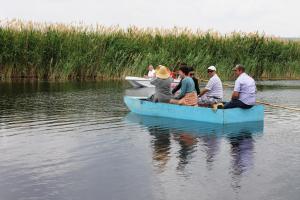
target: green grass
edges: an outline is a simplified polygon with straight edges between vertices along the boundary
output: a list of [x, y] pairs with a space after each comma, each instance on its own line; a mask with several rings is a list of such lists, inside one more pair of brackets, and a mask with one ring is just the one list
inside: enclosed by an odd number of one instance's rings
[[216, 65], [219, 75], [224, 81], [232, 78], [231, 68], [238, 63], [244, 64], [248, 73], [258, 79], [300, 79], [300, 42], [293, 40], [285, 40], [277, 38], [268, 37], [254, 33], [235, 33], [223, 36], [208, 32], [204, 33], [194, 33], [187, 30], [171, 29], [173, 30], [139, 29], [134, 27], [127, 29], [98, 27], [93, 29], [89, 27], [77, 27], [58, 24], [50, 25], [26, 23], [13, 21], [4, 23], [0, 26], [0, 76], [5, 79], [20, 77], [56, 80], [79, 79], [118, 79], [128, 75], [140, 76], [146, 73], [146, 67], [150, 64], [157, 65], [162, 64], [173, 69], [176, 63], [184, 62], [195, 67], [197, 74], [200, 78], [207, 78], [206, 70], [209, 65]]

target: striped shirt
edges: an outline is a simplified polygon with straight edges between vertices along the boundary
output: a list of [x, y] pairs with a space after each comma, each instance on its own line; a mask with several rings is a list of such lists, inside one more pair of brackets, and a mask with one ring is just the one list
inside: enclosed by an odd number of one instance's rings
[[222, 99], [223, 97], [223, 90], [222, 83], [220, 79], [217, 75], [216, 73], [215, 75], [210, 78], [205, 88], [206, 89], [209, 91], [206, 93], [207, 98], [208, 97], [210, 97]]

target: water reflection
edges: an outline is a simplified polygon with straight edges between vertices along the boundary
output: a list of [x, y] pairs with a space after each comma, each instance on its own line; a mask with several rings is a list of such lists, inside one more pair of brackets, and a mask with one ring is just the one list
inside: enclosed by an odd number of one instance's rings
[[254, 138], [252, 137], [252, 133], [248, 130], [243, 130], [238, 134], [228, 134], [227, 138], [230, 144], [230, 153], [232, 157], [232, 162], [231, 160], [232, 165], [231, 169], [232, 179], [232, 187], [236, 189], [240, 187], [240, 180], [242, 176], [242, 174], [249, 170], [253, 166], [254, 148]]
[[[212, 124], [189, 121], [155, 117], [143, 116], [131, 113], [126, 116], [125, 120], [134, 123], [147, 127], [149, 132], [152, 137], [153, 159], [155, 166], [163, 171], [174, 169], [171, 167], [166, 167], [168, 162], [173, 159], [177, 160], [176, 170], [180, 172], [185, 172], [188, 165], [192, 163], [194, 157], [202, 155], [203, 159], [195, 159], [195, 164], [200, 160], [205, 162], [208, 171], [212, 170], [212, 168], [218, 154], [223, 149], [227, 149], [230, 156], [228, 160], [230, 164], [228, 174], [230, 174], [232, 181], [231, 186], [235, 189], [239, 188], [242, 175], [254, 165], [254, 150], [255, 138], [263, 133], [263, 122], [258, 122], [224, 125]], [[197, 152], [200, 148], [202, 151]]]
[[151, 145], [153, 149], [153, 158], [154, 164], [162, 173], [165, 169], [167, 164], [171, 157], [171, 150], [172, 140], [178, 144], [179, 148], [177, 152], [178, 163], [177, 170], [183, 171], [185, 166], [192, 158], [192, 154], [195, 150], [196, 145], [198, 141], [197, 142], [197, 137], [193, 136], [190, 132], [178, 132], [174, 129], [167, 128], [165, 127], [161, 127], [157, 124], [153, 124], [153, 126], [149, 124], [150, 125], [146, 127], [152, 137], [151, 141]]
[[170, 151], [171, 139], [170, 130], [166, 129], [162, 129], [158, 126], [150, 126], [149, 125], [148, 130], [151, 136], [153, 136], [152, 140], [151, 141], [153, 149], [153, 160], [156, 161], [156, 164], [161, 171], [164, 171], [164, 169], [167, 163], [170, 158]]
[[[0, 200], [31, 199], [129, 199], [133, 200], [140, 199], [205, 199], [299, 199], [300, 172], [300, 139], [299, 128], [300, 114], [286, 110], [266, 107], [264, 130], [262, 137], [262, 123], [245, 124], [221, 127], [214, 125], [156, 118], [138, 118], [129, 122], [123, 120], [128, 111], [123, 102], [123, 96], [127, 94], [147, 96], [148, 89], [131, 90], [126, 82], [104, 82], [52, 83], [41, 82], [19, 83], [0, 83]], [[299, 89], [292, 88], [264, 89], [258, 92], [259, 99], [271, 103], [296, 107], [300, 106], [300, 94]], [[233, 88], [225, 88], [225, 96], [229, 97]]]
[[212, 134], [208, 135], [203, 135], [199, 136], [205, 148], [206, 155], [205, 159], [207, 164], [207, 168], [208, 170], [212, 170], [214, 159], [215, 161], [215, 157], [219, 151], [221, 142], [221, 138], [216, 135], [218, 134]]
[[184, 171], [185, 167], [193, 157], [193, 152], [197, 151], [196, 150], [196, 146], [198, 142], [197, 138], [193, 135], [192, 134], [187, 132], [183, 132], [183, 133], [174, 135], [174, 140], [177, 141], [180, 147], [180, 148], [178, 151], [178, 163], [177, 170], [182, 171]]

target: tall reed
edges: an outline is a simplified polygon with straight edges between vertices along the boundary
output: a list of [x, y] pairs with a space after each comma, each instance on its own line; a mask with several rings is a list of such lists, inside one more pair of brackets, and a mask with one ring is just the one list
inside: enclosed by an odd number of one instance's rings
[[52, 24], [44, 24], [14, 20], [12, 21], [0, 21], [0, 74], [1, 78], [24, 77], [32, 77], [42, 79], [56, 79], [60, 80], [69, 79], [115, 79], [130, 75], [140, 76], [146, 73], [146, 67], [150, 64], [157, 65], [162, 64], [168, 66], [172, 69], [180, 62], [184, 62], [195, 67], [198, 76], [205, 78], [206, 74], [206, 68], [211, 65], [215, 65], [221, 78], [228, 80], [232, 78], [231, 68], [238, 63], [244, 64], [248, 72], [257, 79], [265, 78], [288, 79], [300, 79], [300, 41], [286, 40], [253, 33], [234, 33], [222, 36], [214, 32], [193, 32], [188, 29], [175, 28], [171, 29], [141, 29], [134, 27], [123, 29], [116, 27]]

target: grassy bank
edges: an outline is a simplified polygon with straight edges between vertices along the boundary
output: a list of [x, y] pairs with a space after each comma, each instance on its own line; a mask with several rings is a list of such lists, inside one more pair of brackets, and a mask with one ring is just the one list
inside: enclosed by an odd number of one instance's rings
[[205, 78], [207, 65], [216, 65], [220, 76], [224, 79], [231, 79], [232, 75], [231, 68], [238, 63], [244, 64], [251, 75], [258, 79], [262, 78], [283, 79], [300, 79], [300, 45], [299, 41], [277, 39], [253, 33], [235, 33], [225, 36], [210, 32], [192, 32], [188, 30], [175, 28], [171, 30], [130, 28], [125, 30], [115, 27], [91, 27], [54, 24], [50, 25], [44, 24], [25, 23], [18, 21], [2, 21], [0, 28], [0, 75], [2, 79], [16, 77], [27, 77], [43, 79], [102, 79], [121, 78], [127, 75], [141, 76], [146, 73], [146, 65], [151, 64], [156, 65], [161, 64], [172, 67], [179, 62], [184, 62], [196, 67], [197, 75]]

